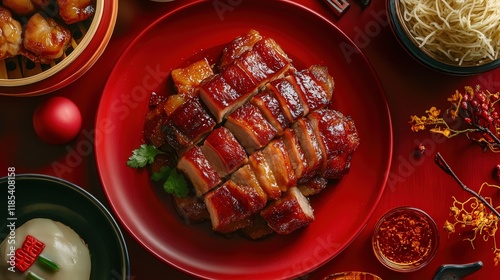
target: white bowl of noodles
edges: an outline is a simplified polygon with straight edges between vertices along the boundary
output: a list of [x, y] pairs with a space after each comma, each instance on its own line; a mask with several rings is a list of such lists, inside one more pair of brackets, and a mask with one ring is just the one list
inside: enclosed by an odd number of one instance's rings
[[451, 0], [447, 1], [425, 0], [388, 0], [388, 14], [392, 30], [400, 42], [411, 55], [426, 66], [441, 72], [454, 75], [474, 75], [492, 70], [500, 66], [500, 0]]

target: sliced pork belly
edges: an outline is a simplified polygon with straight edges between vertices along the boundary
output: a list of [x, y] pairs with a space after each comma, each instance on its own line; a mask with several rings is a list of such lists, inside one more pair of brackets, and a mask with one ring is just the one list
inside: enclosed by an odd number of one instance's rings
[[[271, 38], [261, 39], [256, 35], [251, 32], [241, 37], [242, 47], [240, 50], [229, 51], [233, 46], [228, 49], [229, 54], [224, 54], [221, 63], [223, 66], [220, 73], [215, 75], [201, 83], [199, 93], [202, 100], [219, 123], [223, 121], [227, 115], [231, 113], [247, 101], [265, 84], [270, 81], [284, 76], [292, 68], [291, 61], [276, 42]], [[237, 49], [239, 49], [240, 44], [238, 40], [233, 42]]]
[[285, 115], [289, 122], [293, 123], [298, 119], [306, 114], [303, 106], [301, 101], [299, 97], [300, 94], [298, 89], [287, 79], [279, 79], [271, 82], [267, 85], [267, 89], [273, 92], [277, 98], [282, 108]]
[[267, 163], [266, 158], [262, 150], [255, 152], [250, 155], [248, 163], [254, 172], [259, 183], [262, 188], [266, 193], [268, 198], [273, 200], [278, 199], [281, 195], [281, 190], [278, 184], [271, 168], [269, 164]]
[[192, 96], [194, 95], [196, 89], [204, 79], [214, 75], [212, 68], [206, 58], [204, 58], [189, 65], [185, 67], [172, 70], [171, 73], [172, 78], [177, 94]]
[[284, 77], [287, 73], [295, 71], [294, 67], [292, 66], [291, 61], [275, 41], [268, 38], [269, 39], [264, 39], [256, 43], [252, 49], [242, 54], [238, 59], [246, 70], [257, 82], [257, 86], [261, 87], [266, 84], [269, 80], [273, 80], [279, 78]]
[[249, 178], [256, 176], [250, 174], [251, 170], [247, 165], [232, 175], [232, 179], [228, 180], [218, 188], [205, 195], [205, 204], [210, 215], [213, 230], [224, 233], [230, 232], [250, 225], [252, 220], [251, 216], [264, 208], [266, 204], [267, 199], [262, 189], [255, 183], [257, 179], [252, 179], [245, 181]]
[[317, 176], [316, 176], [311, 179], [305, 182], [299, 184], [298, 187], [302, 194], [307, 197], [310, 196], [318, 194], [320, 192], [327, 187], [328, 181], [328, 180], [323, 177]]
[[303, 196], [299, 189], [296, 187], [292, 187], [278, 200], [271, 203], [263, 210], [261, 211], [261, 215], [267, 222], [270, 227], [278, 234], [288, 234], [311, 223], [314, 219], [313, 210], [307, 198]]
[[239, 186], [246, 190], [247, 194], [252, 197], [249, 202], [250, 204], [249, 206], [253, 213], [255, 213], [260, 210], [263, 209], [267, 201], [267, 196], [266, 192], [262, 189], [252, 168], [248, 165], [244, 165], [232, 174], [230, 179]]
[[218, 123], [222, 122], [222, 121], [227, 115], [231, 113], [231, 109], [232, 110], [246, 101], [242, 98], [242, 94], [237, 92], [236, 90], [229, 85], [222, 75], [215, 75], [205, 80], [200, 86], [200, 90], [199, 93], [200, 97], [204, 104], [208, 107], [209, 111], [213, 114]]
[[323, 140], [320, 141], [324, 156], [326, 158], [325, 165], [322, 171], [322, 176], [329, 179], [339, 179], [349, 171], [351, 157], [359, 145], [359, 137], [356, 128], [352, 119], [335, 110], [323, 109], [311, 113], [307, 118], [312, 126], [317, 138]]
[[328, 72], [328, 68], [326, 66], [318, 65], [312, 65], [309, 69], [309, 70], [305, 72], [306, 75], [310, 75], [314, 80], [317, 83], [326, 91], [327, 97], [329, 99], [331, 99], [335, 86], [334, 80], [332, 76], [330, 76]]
[[328, 160], [325, 172], [323, 174], [324, 177], [330, 179], [340, 179], [349, 172], [350, 168], [351, 158], [352, 160], [353, 153], [348, 151], [345, 151]]
[[270, 77], [272, 77], [276, 73], [272, 69], [267, 66], [260, 55], [255, 52], [250, 50], [242, 54], [238, 59], [243, 67], [247, 72], [256, 82], [257, 87], [260, 88], [266, 84]]
[[[252, 50], [259, 55], [266, 66], [274, 72], [272, 76], [276, 78], [285, 75], [289, 71], [292, 66], [291, 64], [291, 60], [278, 44], [272, 38], [266, 38], [259, 41], [253, 46]], [[269, 76], [267, 77], [271, 79], [273, 77]]]
[[197, 143], [215, 127], [216, 122], [203, 106], [198, 97], [193, 97], [185, 102], [168, 117], [163, 128], [165, 134], [167, 138], [167, 142], [177, 151], [182, 154], [184, 152], [190, 147]]
[[[227, 116], [247, 101], [257, 93], [259, 87], [271, 80], [281, 77], [287, 72], [290, 67], [290, 62], [279, 46], [272, 39], [263, 39], [255, 44], [253, 48], [244, 55], [225, 67], [221, 73], [205, 80], [200, 86], [200, 96], [203, 101], [219, 123]], [[248, 58], [253, 58], [249, 62]]]
[[312, 126], [305, 118], [300, 119], [291, 126], [305, 155], [307, 163], [307, 168], [303, 174], [302, 178], [307, 179], [311, 178], [323, 169], [325, 158], [324, 160], [323, 150], [322, 150]]
[[217, 172], [220, 177], [224, 177], [233, 172], [247, 162], [247, 155], [243, 147], [239, 143], [232, 133], [226, 127], [219, 127], [211, 132], [207, 137], [201, 147], [202, 152]]
[[225, 68], [223, 72], [205, 80], [200, 86], [199, 94], [204, 103], [215, 117], [218, 123], [222, 122], [226, 117], [250, 99], [253, 95], [257, 93], [257, 89], [256, 82], [249, 76], [247, 72], [240, 67], [240, 63], [236, 61]]
[[278, 185], [282, 191], [286, 191], [289, 187], [294, 186], [297, 180], [284, 142], [280, 139], [275, 139], [268, 144], [263, 150], [263, 153], [267, 162], [271, 169]]
[[309, 112], [315, 110], [325, 107], [330, 101], [332, 97], [334, 88], [334, 80], [328, 73], [327, 67], [317, 65], [313, 65], [308, 69], [298, 72], [286, 77], [293, 84], [295, 88], [300, 90], [299, 96], [305, 108], [305, 111]]
[[221, 58], [218, 66], [220, 70], [224, 69], [228, 65], [232, 63], [235, 59], [239, 57], [245, 52], [252, 49], [256, 42], [261, 41], [262, 37], [258, 31], [252, 29], [246, 33], [236, 38], [232, 41], [223, 49]]
[[300, 145], [299, 141], [295, 134], [294, 130], [290, 129], [286, 129], [281, 138], [284, 143], [290, 159], [296, 178], [300, 180], [300, 178], [304, 177], [308, 168], [307, 163], [307, 159], [304, 151]]
[[177, 169], [183, 172], [193, 185], [195, 189], [197, 196], [202, 196], [221, 182], [221, 180], [217, 172], [206, 158], [199, 146], [195, 145], [185, 153], [180, 159], [177, 164]]
[[187, 223], [192, 223], [190, 222], [197, 223], [202, 222], [210, 219], [208, 211], [204, 203], [203, 199], [193, 195], [194, 196], [181, 197], [183, 198], [177, 196], [173, 196], [174, 205], [177, 211], [186, 222]]
[[266, 119], [258, 108], [254, 105], [248, 102], [242, 106], [230, 115], [228, 117], [225, 125], [234, 135], [249, 154], [253, 153], [254, 151], [263, 147], [269, 143], [276, 135], [276, 131]]
[[167, 120], [167, 116], [163, 108], [164, 107], [160, 105], [151, 110], [147, 113], [144, 128], [144, 137], [151, 143], [156, 147], [160, 147], [164, 145], [167, 141], [167, 137], [163, 131], [163, 127], [166, 120]]
[[235, 62], [227, 66], [221, 74], [224, 79], [234, 90], [242, 95], [245, 100], [248, 100], [248, 96], [251, 96], [257, 93], [257, 84], [256, 80], [247, 73], [242, 67], [244, 67], [240, 62], [236, 60]]
[[189, 99], [198, 95], [199, 90], [198, 87], [203, 80], [214, 75], [214, 73], [207, 59], [202, 59], [191, 64], [185, 67], [172, 70], [171, 75], [177, 94], [173, 94], [168, 96], [164, 106], [166, 114], [170, 116], [173, 112]]
[[265, 90], [252, 98], [250, 102], [259, 108], [259, 109], [267, 120], [277, 132], [277, 135], [281, 135], [290, 123], [284, 114], [283, 109], [281, 105], [276, 97], [272, 91]]
[[273, 229], [271, 229], [267, 223], [260, 214], [256, 214], [252, 216], [252, 223], [248, 226], [241, 229], [241, 231], [243, 235], [253, 240], [255, 240], [260, 239], [273, 233], [274, 233]]

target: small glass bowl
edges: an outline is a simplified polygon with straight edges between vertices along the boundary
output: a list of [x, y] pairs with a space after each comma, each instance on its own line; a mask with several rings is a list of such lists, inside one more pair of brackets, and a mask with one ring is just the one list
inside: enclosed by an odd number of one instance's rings
[[439, 234], [437, 225], [431, 217], [426, 213], [419, 209], [411, 207], [398, 207], [389, 211], [381, 217], [375, 227], [372, 238], [372, 245], [374, 253], [377, 258], [384, 266], [395, 271], [402, 272], [410, 272], [415, 271], [427, 265], [434, 257], [437, 251], [439, 244]]

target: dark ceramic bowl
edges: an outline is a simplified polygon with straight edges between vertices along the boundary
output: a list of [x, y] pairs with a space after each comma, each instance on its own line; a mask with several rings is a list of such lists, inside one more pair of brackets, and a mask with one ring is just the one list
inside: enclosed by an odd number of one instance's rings
[[424, 48], [420, 48], [416, 42], [412, 37], [404, 22], [402, 10], [400, 7], [400, 0], [388, 0], [387, 7], [387, 12], [391, 28], [395, 36], [404, 49], [415, 59], [426, 66], [439, 72], [459, 76], [469, 76], [483, 73], [500, 67], [500, 59], [492, 60], [486, 60], [475, 63], [463, 63], [462, 65], [454, 64], [451, 62], [440, 58]]
[[104, 206], [93, 196], [82, 188], [64, 180], [50, 176], [33, 174], [15, 175], [14, 184], [10, 183], [7, 177], [0, 178], [0, 200], [6, 202], [11, 194], [7, 191], [14, 189], [15, 201], [14, 216], [8, 216], [7, 203], [1, 203], [5, 208], [0, 211], [0, 239], [3, 240], [9, 232], [7, 223], [12, 217], [16, 218], [16, 228], [29, 220], [36, 218], [46, 218], [61, 222], [74, 230], [87, 243], [91, 256], [91, 279], [112, 279], [129, 280], [130, 269], [128, 251], [122, 233], [115, 220]]

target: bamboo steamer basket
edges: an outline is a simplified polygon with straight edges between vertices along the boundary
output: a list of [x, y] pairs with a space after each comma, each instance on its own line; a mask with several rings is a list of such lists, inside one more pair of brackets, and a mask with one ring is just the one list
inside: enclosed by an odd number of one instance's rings
[[109, 41], [116, 22], [118, 7], [118, 0], [95, 0], [96, 7], [95, 14], [90, 18], [84, 21], [68, 25], [72, 35], [70, 45], [61, 58], [52, 62], [51, 64], [43, 64], [35, 63], [21, 55], [3, 60], [0, 60], [0, 95], [17, 96], [35, 96], [49, 93], [59, 89], [69, 84], [77, 79], [85, 73], [97, 60], [104, 51]]

